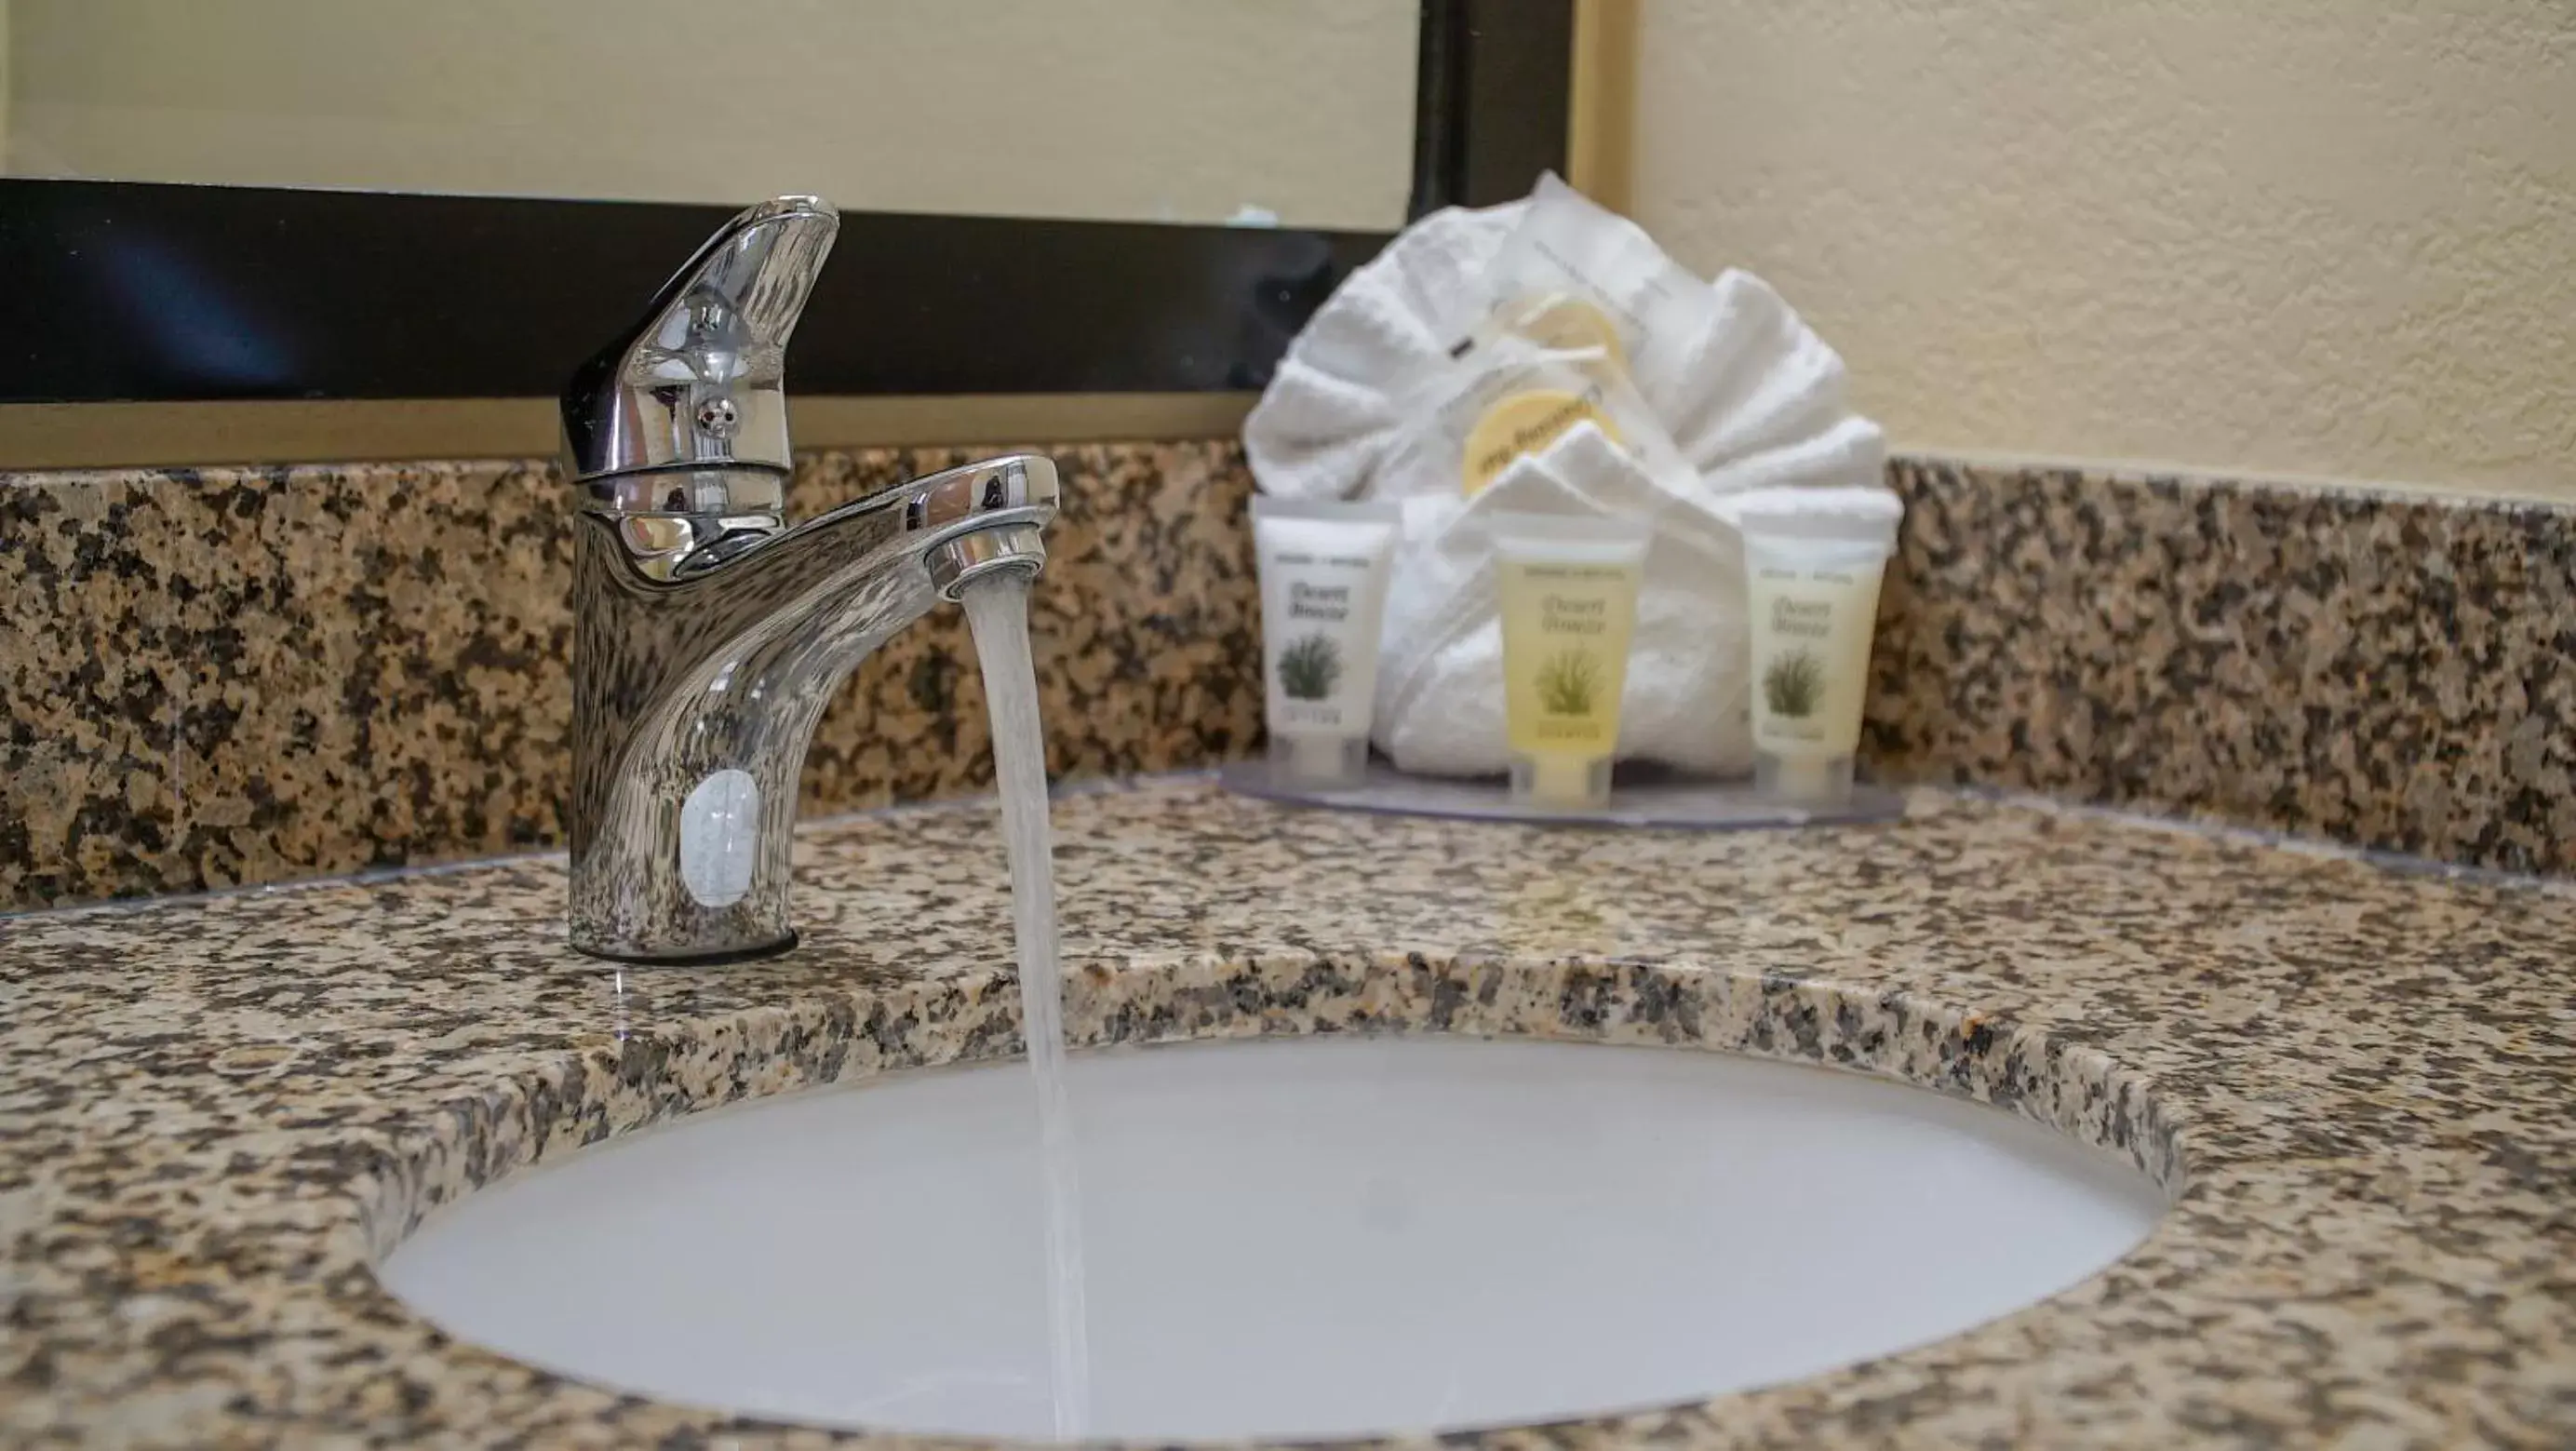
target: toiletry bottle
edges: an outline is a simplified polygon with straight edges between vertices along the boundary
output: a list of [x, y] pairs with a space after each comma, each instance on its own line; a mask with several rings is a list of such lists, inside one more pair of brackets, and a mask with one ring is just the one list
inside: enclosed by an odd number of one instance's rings
[[1514, 795], [1537, 804], [1572, 808], [1597, 807], [1607, 803], [1648, 532], [1641, 520], [1506, 513], [1495, 520], [1506, 712]]
[[1377, 679], [1383, 604], [1402, 513], [1395, 503], [1311, 502], [1258, 496], [1251, 503], [1261, 590], [1266, 713], [1272, 769], [1302, 785], [1355, 785], [1365, 774]]
[[1850, 796], [1880, 585], [1902, 509], [1893, 493], [1873, 487], [1819, 490], [1767, 490], [1730, 500], [1728, 510], [1741, 529], [1745, 549], [1756, 783], [1766, 793], [1788, 800], [1838, 802]]

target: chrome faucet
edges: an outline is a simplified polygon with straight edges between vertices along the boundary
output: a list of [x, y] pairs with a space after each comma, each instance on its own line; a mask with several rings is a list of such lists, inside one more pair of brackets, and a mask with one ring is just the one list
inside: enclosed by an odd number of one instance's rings
[[782, 511], [791, 465], [783, 387], [785, 346], [838, 229], [837, 212], [817, 198], [786, 196], [736, 215], [666, 284], [637, 325], [577, 371], [562, 397], [566, 474], [579, 493], [574, 584], [570, 938], [580, 951], [623, 960], [697, 960], [767, 954], [795, 944], [788, 914], [790, 851], [799, 777], [815, 725], [839, 683], [871, 651], [975, 578], [992, 571], [1038, 571], [1045, 559], [1040, 529], [1056, 513], [1057, 473], [1041, 455], [1001, 457], [914, 480], [788, 528]]

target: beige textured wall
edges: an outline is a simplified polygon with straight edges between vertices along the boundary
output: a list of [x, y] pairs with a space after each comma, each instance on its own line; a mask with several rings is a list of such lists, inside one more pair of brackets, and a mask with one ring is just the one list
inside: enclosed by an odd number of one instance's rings
[[1409, 182], [1417, 5], [1411, 0], [527, 0], [15, 0], [7, 170], [15, 174], [705, 201], [814, 190], [856, 209], [1221, 221], [1248, 203], [1300, 225], [1377, 228], [1401, 224]]
[[1901, 446], [2152, 461], [2576, 499], [2576, 0], [1646, 0], [1640, 22], [1635, 211], [1681, 258], [1703, 270], [1741, 264], [1772, 280], [1851, 360], [1858, 394]]

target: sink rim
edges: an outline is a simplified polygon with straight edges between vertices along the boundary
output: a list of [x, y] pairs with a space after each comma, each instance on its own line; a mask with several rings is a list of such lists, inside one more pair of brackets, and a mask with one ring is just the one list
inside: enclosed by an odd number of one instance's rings
[[[1717, 1052], [1871, 1077], [2008, 1113], [2125, 1159], [2163, 1194], [2165, 1211], [2137, 1246], [2071, 1286], [1947, 1337], [1784, 1383], [1597, 1415], [1472, 1428], [1485, 1433], [1544, 1427], [1620, 1428], [1826, 1385], [2065, 1310], [2111, 1274], [2157, 1252], [2205, 1182], [2191, 1114], [2111, 1053], [2045, 1028], [1915, 993], [1870, 991], [1832, 978], [1674, 960], [1318, 953], [1294, 950], [1068, 961], [1066, 1027], [1076, 1053], [1101, 1047], [1368, 1032], [1389, 1036], [1449, 1035]], [[522, 1170], [647, 1127], [803, 1090], [952, 1065], [1019, 1061], [1015, 974], [999, 968], [933, 979], [904, 978], [796, 994], [781, 1004], [671, 1022], [654, 1030], [584, 1045], [475, 1094], [397, 1122], [379, 1171], [357, 1187], [357, 1227], [364, 1240], [363, 1308], [374, 1320], [392, 1315], [438, 1338], [439, 1351], [528, 1378], [531, 1391], [616, 1397], [720, 1419], [725, 1428], [873, 1443], [919, 1435], [823, 1427], [632, 1396], [446, 1337], [377, 1278], [376, 1267], [436, 1209]], [[895, 1023], [961, 991], [982, 1008], [980, 1030], [938, 1037], [927, 1052], [867, 1055], [848, 1051], [868, 1025]], [[1288, 1010], [1252, 1009], [1226, 983], [1257, 973], [1286, 990]], [[1428, 992], [1428, 1021], [1396, 1017], [1390, 986]], [[1295, 1442], [1354, 1447], [1388, 1444], [1385, 1436]], [[1600, 1009], [1622, 991], [1639, 999], [1624, 1017]], [[701, 1092], [674, 1078], [715, 1069]], [[1348, 1011], [1346, 1017], [1317, 1016], [1319, 996]], [[950, 1445], [1001, 1446], [1006, 1442], [943, 1436]]]
[[[1574, 1288], [1570, 1299], [1544, 1295], [1515, 1305], [1512, 1314], [1534, 1316], [1537, 1344], [1552, 1345], [1523, 1369], [1549, 1377], [1571, 1373], [1575, 1383], [1592, 1383], [1590, 1391], [1562, 1389], [1543, 1398], [1560, 1402], [1540, 1411], [1513, 1378], [1495, 1379], [1491, 1368], [1472, 1379], [1484, 1389], [1471, 1395], [1466, 1413], [1451, 1412], [1426, 1428], [1384, 1402], [1391, 1394], [1398, 1403], [1413, 1393], [1383, 1383], [1323, 1410], [1292, 1389], [1341, 1374], [1325, 1364], [1309, 1364], [1285, 1382], [1266, 1348], [1241, 1347], [1203, 1369], [1217, 1384], [1233, 1384], [1247, 1356], [1274, 1369], [1242, 1378], [1243, 1399], [1145, 1390], [1175, 1373], [1158, 1355], [1139, 1365], [1134, 1352], [1108, 1351], [1111, 1361], [1125, 1361], [1122, 1369], [1103, 1367], [1103, 1387], [1122, 1386], [1121, 1401], [1142, 1397], [1119, 1412], [1106, 1412], [1107, 1427], [1084, 1443], [1190, 1445], [1359, 1445], [1387, 1435], [1498, 1433], [1538, 1425], [1576, 1425], [1704, 1404], [1812, 1380], [1956, 1339], [2051, 1302], [2133, 1255], [2162, 1226], [2172, 1207], [2171, 1193], [2137, 1169], [2132, 1161], [2100, 1151], [2019, 1114], [1996, 1114], [1988, 1105], [1953, 1094], [1936, 1094], [1882, 1076], [1772, 1055], [1676, 1050], [1532, 1036], [1470, 1035], [1469, 1033], [1267, 1034], [1253, 1037], [1182, 1038], [1088, 1049], [1076, 1060], [1100, 1076], [1076, 1092], [1105, 1094], [1100, 1106], [1117, 1105], [1125, 1129], [1107, 1128], [1097, 1162], [1086, 1153], [1085, 1185], [1094, 1166], [1111, 1171], [1112, 1181], [1142, 1173], [1153, 1186], [1141, 1199], [1133, 1186], [1102, 1201], [1111, 1207], [1107, 1239], [1092, 1264], [1096, 1335], [1107, 1329], [1111, 1346], [1140, 1343], [1127, 1338], [1132, 1332], [1152, 1344], [1158, 1327], [1173, 1324], [1161, 1310], [1142, 1307], [1160, 1301], [1159, 1291], [1142, 1303], [1130, 1298], [1125, 1312], [1104, 1311], [1097, 1300], [1098, 1277], [1104, 1266], [1125, 1266], [1141, 1276], [1130, 1284], [1158, 1284], [1174, 1266], [1207, 1267], [1235, 1250], [1242, 1234], [1305, 1239], [1307, 1226], [1337, 1221], [1341, 1211], [1328, 1191], [1311, 1204], [1301, 1186], [1320, 1182], [1318, 1171], [1341, 1182], [1326, 1166], [1341, 1158], [1339, 1151], [1314, 1145], [1376, 1145], [1359, 1149], [1349, 1168], [1422, 1161], [1406, 1144], [1474, 1143], [1483, 1132], [1507, 1130], [1525, 1112], [1534, 1134], [1505, 1158], [1541, 1155], [1535, 1162], [1590, 1162], [1605, 1141], [1596, 1116], [1605, 1112], [1661, 1123], [1661, 1131], [1630, 1143], [1646, 1151], [1637, 1164], [1661, 1159], [1662, 1135], [1700, 1121], [1738, 1148], [1765, 1157], [1787, 1153], [1783, 1167], [1809, 1165], [1846, 1189], [1829, 1197], [1838, 1205], [1877, 1207], [1856, 1209], [1891, 1236], [1865, 1257], [1842, 1254], [1843, 1246], [1869, 1243], [1850, 1234], [1875, 1234], [1866, 1224], [1821, 1237], [1808, 1216], [1792, 1211], [1792, 1219], [1753, 1219], [1727, 1238], [1751, 1235], [1768, 1246], [1762, 1262], [1775, 1263], [1783, 1247], [1765, 1225], [1775, 1224], [1796, 1254], [1819, 1256], [1821, 1270], [1855, 1258], [1883, 1264], [1892, 1251], [1909, 1260], [1919, 1255], [1949, 1261], [1950, 1288], [1925, 1295], [1898, 1294], [1883, 1314], [1831, 1318], [1850, 1321], [1849, 1328], [1761, 1337], [1765, 1348], [1747, 1348], [1740, 1339], [1727, 1351], [1725, 1334], [1709, 1347], [1713, 1354], [1697, 1367], [1664, 1363], [1659, 1386], [1637, 1385], [1632, 1360], [1660, 1361], [1652, 1346], [1679, 1344], [1658, 1333], [1600, 1359], [1584, 1348], [1589, 1335], [1553, 1345], [1543, 1327], [1568, 1323], [1609, 1323], [1640, 1314], [1669, 1331], [1681, 1330], [1703, 1313], [1701, 1295], [1731, 1296], [1744, 1273], [1753, 1300], [1735, 1305], [1731, 1321], [1767, 1302], [1794, 1321], [1804, 1318], [1805, 1306], [1855, 1302], [1842, 1297], [1879, 1292], [1865, 1280], [1819, 1299], [1810, 1284], [1784, 1301], [1764, 1300], [1766, 1278], [1754, 1265], [1738, 1263], [1711, 1281], [1702, 1273], [1696, 1292], [1676, 1292], [1670, 1273], [1630, 1287], [1641, 1297], [1633, 1301]], [[836, 1292], [819, 1300], [790, 1293], [780, 1305], [734, 1303], [744, 1273], [802, 1278], [794, 1269], [805, 1251], [779, 1261], [774, 1250], [749, 1249], [762, 1268], [706, 1269], [709, 1263], [686, 1248], [700, 1225], [715, 1236], [709, 1243], [717, 1262], [739, 1260], [745, 1246], [791, 1242], [828, 1257], [846, 1242], [909, 1245], [914, 1263], [965, 1265], [967, 1259], [984, 1261], [983, 1274], [969, 1268], [951, 1283], [946, 1274], [906, 1282], [904, 1294], [975, 1305], [1010, 1304], [1014, 1286], [1034, 1284], [1035, 1267], [1023, 1264], [996, 1283], [987, 1249], [998, 1226], [984, 1223], [982, 1206], [997, 1187], [987, 1167], [962, 1197], [941, 1166], [955, 1163], [943, 1133], [923, 1136], [916, 1113], [946, 1114], [960, 1110], [1000, 1137], [987, 1141], [1014, 1145], [1018, 1153], [1032, 1146], [1016, 1143], [1016, 1111], [1029, 1091], [1021, 1060], [994, 1057], [816, 1085], [784, 1094], [764, 1094], [662, 1121], [549, 1159], [547, 1175], [575, 1174], [603, 1150], [626, 1151], [637, 1139], [658, 1140], [631, 1150], [645, 1159], [625, 1159], [608, 1180], [555, 1181], [536, 1201], [519, 1201], [534, 1218], [519, 1220], [507, 1211], [466, 1231], [467, 1239], [448, 1238], [427, 1261], [413, 1261], [394, 1294], [464, 1344], [614, 1393], [708, 1408], [712, 1412], [851, 1434], [1011, 1443], [1025, 1428], [1005, 1428], [989, 1423], [1012, 1418], [950, 1402], [940, 1409], [917, 1409], [881, 1420], [819, 1359], [775, 1343], [782, 1360], [742, 1359], [739, 1346], [705, 1348], [674, 1360], [659, 1333], [628, 1341], [630, 1353], [605, 1352], [585, 1322], [609, 1305], [639, 1328], [674, 1313], [671, 1293], [682, 1306], [704, 1292], [733, 1307], [708, 1321], [680, 1310], [671, 1325], [683, 1343], [705, 1326], [741, 1313], [770, 1323], [771, 1345], [782, 1317], [787, 1325], [841, 1319]], [[1198, 1152], [1223, 1152], [1208, 1136], [1235, 1138], [1230, 1117], [1208, 1118], [1213, 1102], [1250, 1112], [1247, 1131], [1264, 1145], [1242, 1161], [1243, 1172], [1260, 1179], [1266, 1162], [1285, 1176], [1272, 1186], [1282, 1198], [1257, 1190], [1251, 1200], [1213, 1190], [1212, 1216], [1189, 1215], [1167, 1228], [1176, 1239], [1116, 1234], [1115, 1226], [1137, 1215], [1153, 1223], [1154, 1206], [1208, 1192], [1189, 1173], [1170, 1179], [1176, 1161], [1156, 1150], [1164, 1132], [1196, 1144]], [[644, 1213], [640, 1242], [625, 1244], [604, 1260], [593, 1232], [602, 1211], [615, 1220], [636, 1195], [653, 1196], [658, 1173], [686, 1173], [693, 1157], [701, 1165], [734, 1162], [762, 1188], [749, 1193], [728, 1190], [684, 1196], [715, 1217], [675, 1221], [660, 1213]], [[744, 1237], [734, 1215], [763, 1216], [777, 1193], [821, 1204], [872, 1202], [873, 1171], [832, 1165], [890, 1165], [893, 1172], [923, 1171], [926, 1185], [949, 1185], [897, 1200], [935, 1207], [927, 1217], [895, 1209], [896, 1224], [877, 1221], [865, 1209], [858, 1209], [867, 1230], [853, 1231], [849, 1222], [827, 1215], [827, 1223], [790, 1222], [775, 1226], [785, 1239], [771, 1242], [763, 1233]], [[1752, 1182], [1722, 1169], [1705, 1188], [1686, 1182], [1698, 1176], [1684, 1169], [1682, 1182], [1648, 1171], [1638, 1185], [1648, 1198], [1615, 1193], [1591, 1204], [1591, 1211], [1621, 1213], [1619, 1208], [1692, 1203], [1707, 1195], [1706, 1208], [1718, 1212], [1780, 1213], [1782, 1191], [1796, 1180], [1762, 1175]], [[1360, 1295], [1281, 1346], [1290, 1363], [1300, 1362], [1297, 1343], [1310, 1335], [1336, 1335], [1327, 1327], [1355, 1316], [1362, 1322], [1379, 1312], [1402, 1319], [1425, 1310], [1449, 1329], [1420, 1327], [1422, 1334], [1476, 1336], [1476, 1315], [1463, 1320], [1451, 1309], [1447, 1287], [1424, 1286], [1435, 1298], [1372, 1298], [1371, 1285], [1379, 1285], [1377, 1271], [1364, 1273], [1347, 1288]], [[1956, 1172], [1955, 1164], [1978, 1163], [1970, 1179], [2001, 1173], [2000, 1185], [1955, 1184], [1974, 1208], [1953, 1209], [1941, 1228], [1921, 1223], [1902, 1198], [1886, 1199], [1872, 1187], [1924, 1183]], [[2051, 1249], [1995, 1239], [1987, 1216], [2014, 1213], [2014, 1206], [2053, 1202], [2055, 1184], [2096, 1186], [2071, 1191], [2087, 1207], [2065, 1206], [2072, 1218], [2043, 1217], [2029, 1226]], [[899, 1343], [916, 1339], [880, 1320], [878, 1334], [896, 1341], [884, 1347], [902, 1370], [887, 1369], [865, 1382], [871, 1393], [913, 1384], [913, 1376], [937, 1378], [961, 1367], [936, 1357], [918, 1362]], [[1443, 1200], [1436, 1189], [1426, 1223], [1449, 1224], [1491, 1193], [1516, 1199], [1519, 1171], [1505, 1168], [1501, 1180], [1486, 1183], [1469, 1155], [1466, 1181], [1482, 1187], [1462, 1198], [1454, 1188]], [[1428, 1109], [1430, 1122], [1416, 1122], [1414, 1114], [1363, 1109], [1376, 1128], [1351, 1121], [1350, 1101], [1422, 1089], [1431, 1101], [1509, 1106], [1497, 1115], [1492, 1108]], [[1489, 1254], [1475, 1257], [1480, 1267], [1567, 1226], [1542, 1214], [1536, 1223], [1502, 1208], [1502, 1222], [1511, 1226], [1483, 1234]], [[494, 1280], [492, 1266], [552, 1261], [551, 1240], [574, 1265], [571, 1282], [539, 1292], [529, 1301], [519, 1300], [526, 1284], [514, 1271]], [[1340, 1242], [1282, 1282], [1308, 1285], [1335, 1282], [1346, 1255], [1367, 1256], [1368, 1231]], [[1237, 1327], [1258, 1323], [1265, 1299], [1220, 1295], [1195, 1309]], [[666, 1253], [677, 1256], [675, 1278], [631, 1299], [636, 1292], [629, 1271], [637, 1264], [653, 1265]], [[1407, 1281], [1419, 1253], [1441, 1258], [1436, 1244], [1413, 1241], [1380, 1267], [1393, 1284]], [[1367, 1367], [1409, 1358], [1413, 1340], [1380, 1345], [1377, 1356], [1343, 1366], [1366, 1385], [1373, 1381]], [[1687, 1230], [1680, 1241], [1660, 1240], [1661, 1249], [1644, 1249], [1645, 1240], [1628, 1244], [1615, 1258], [1629, 1260], [1642, 1252], [1661, 1264], [1666, 1253], [1697, 1255]], [[810, 1135], [858, 1134], [848, 1147], [861, 1156], [815, 1158]], [[1893, 1155], [1898, 1179], [1851, 1178], [1854, 1165]], [[1794, 1118], [1822, 1114], [1821, 1120], [1790, 1131], [1768, 1132], [1758, 1122], [1784, 1110]], [[1598, 1077], [1565, 1058], [1514, 1055], [1594, 1055], [1623, 1060]], [[483, 1191], [444, 1206], [423, 1223], [434, 1232], [441, 1220], [467, 1213]], [[721, 1124], [742, 1115], [780, 1114], [741, 1136], [728, 1134]], [[1193, 1242], [1187, 1223], [1226, 1226], [1219, 1244]], [[1244, 1054], [1257, 1062], [1273, 1050], [1288, 1049], [1285, 1085], [1279, 1079], [1281, 1059], [1264, 1068], [1235, 1059]], [[516, 1302], [551, 1328], [513, 1327], [514, 1312], [505, 1307]], [[1616, 1282], [1619, 1270], [1609, 1263], [1576, 1274], [1574, 1284], [1589, 1284], [1598, 1273]], [[1623, 1156], [1606, 1159], [1602, 1186], [1632, 1182], [1615, 1162]], [[1183, 1285], [1206, 1281], [1197, 1272], [1183, 1273], [1182, 1284], [1163, 1286], [1190, 1301], [1195, 1293]], [[1685, 1153], [1676, 1163], [1731, 1164], [1733, 1152], [1706, 1159]], [[876, 1094], [904, 1085], [909, 1098], [880, 1107]], [[1008, 1238], [1015, 1243], [1023, 1230], [1032, 1249], [1038, 1237], [1036, 1224], [1013, 1225]], [[980, 1226], [957, 1240], [952, 1215], [963, 1215]], [[1261, 1204], [1297, 1203], [1303, 1207], [1262, 1217]], [[465, 1292], [446, 1273], [486, 1286], [482, 1292]], [[1474, 1296], [1481, 1270], [1453, 1287]], [[1645, 1101], [1628, 1100], [1642, 1077], [1652, 1097]], [[1902, 1125], [1889, 1138], [1872, 1124], [1889, 1122], [1889, 1115]], [[803, 1419], [791, 1404], [820, 1395]], [[1242, 1329], [1212, 1328], [1220, 1341], [1244, 1334]], [[1325, 1352], [1325, 1363], [1349, 1362], [1349, 1352]], [[1712, 1069], [1654, 1067], [1698, 1060]], [[1784, 1365], [1778, 1357], [1778, 1345], [1798, 1344]], [[885, 1291], [873, 1276], [861, 1294], [876, 1295]], [[1893, 1331], [1885, 1322], [1890, 1314], [1913, 1328]], [[557, 1195], [573, 1193], [583, 1207], [570, 1209]], [[1976, 1256], [1974, 1272], [1962, 1272], [1961, 1256]], [[708, 1378], [711, 1362], [736, 1368]], [[1708, 1264], [1732, 1258], [1711, 1246]], [[831, 1187], [811, 1183], [817, 1174], [840, 1181]], [[1813, 1188], [1788, 1191], [1791, 1200], [1807, 1199]], [[1192, 1242], [1195, 1248], [1173, 1257], [1176, 1242]], [[896, 1142], [860, 1147], [892, 1132]], [[2107, 1179], [2125, 1182], [2125, 1190], [2103, 1188]], [[1985, 1163], [1986, 1155], [2003, 1154], [2009, 1162]], [[2055, 1160], [2054, 1153], [2081, 1154], [2082, 1159]], [[1292, 1316], [1317, 1312], [1311, 1300]], [[1316, 1056], [1298, 1054], [1297, 1045], [1311, 1045]], [[1244, 1073], [1260, 1086], [1246, 1094]], [[1766, 1188], [1715, 1187], [1750, 1182]], [[2022, 1184], [2017, 1175], [2036, 1173], [2034, 1182]], [[992, 1165], [988, 1152], [968, 1158]], [[1502, 1053], [1498, 1063], [1483, 1057], [1490, 1050]], [[1209, 1067], [1209, 1054], [1230, 1066]], [[1297, 1106], [1312, 1095], [1311, 1113]], [[791, 1182], [823, 1198], [787, 1188]], [[1433, 1238], [1447, 1243], [1453, 1236], [1440, 1231]], [[751, 1163], [740, 1153], [755, 1144]], [[1469, 1361], [1483, 1361], [1485, 1352], [1472, 1352]], [[1549, 1081], [1564, 1074], [1564, 1090]], [[2124, 1206], [2094, 1196], [2109, 1193]], [[1904, 1102], [1941, 1106], [1909, 1109]], [[779, 1387], [800, 1387], [782, 1398]], [[779, 1379], [787, 1365], [802, 1367]], [[1683, 1195], [1678, 1201], [1661, 1197], [1668, 1192]], [[1142, 1073], [1151, 1089], [1136, 1086]], [[1408, 1127], [1389, 1129], [1388, 1118]], [[1123, 1092], [1115, 1086], [1123, 1078], [1130, 1086]], [[1254, 1319], [1234, 1318], [1249, 1309]], [[701, 1266], [694, 1274], [685, 1267], [693, 1262]]]

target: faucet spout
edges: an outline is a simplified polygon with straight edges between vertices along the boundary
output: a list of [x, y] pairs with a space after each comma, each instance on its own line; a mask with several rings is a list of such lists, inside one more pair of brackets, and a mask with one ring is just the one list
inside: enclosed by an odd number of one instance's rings
[[788, 914], [789, 855], [800, 771], [821, 713], [852, 668], [887, 640], [983, 573], [1043, 567], [1041, 529], [1057, 508], [1057, 473], [1044, 456], [1019, 455], [984, 461], [897, 486], [789, 528], [735, 512], [585, 510], [577, 534], [571, 933], [576, 948], [624, 960], [686, 960], [759, 955], [794, 945]]

